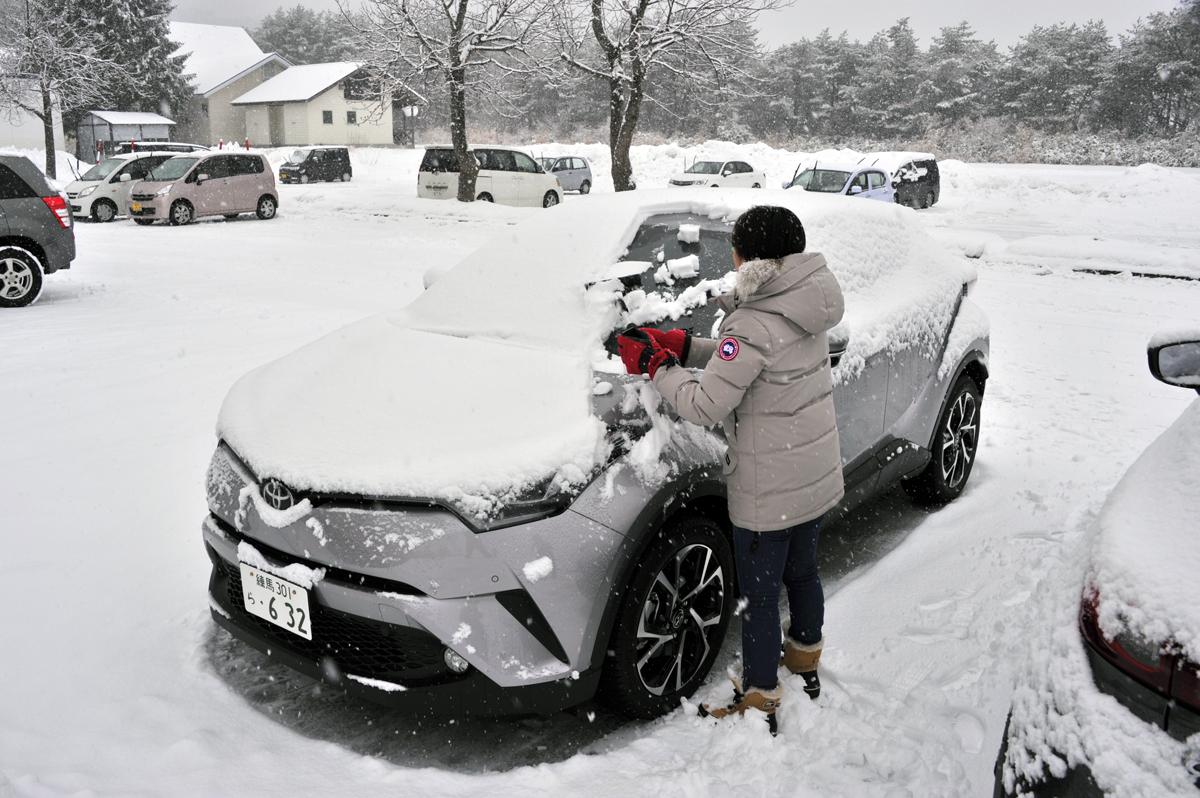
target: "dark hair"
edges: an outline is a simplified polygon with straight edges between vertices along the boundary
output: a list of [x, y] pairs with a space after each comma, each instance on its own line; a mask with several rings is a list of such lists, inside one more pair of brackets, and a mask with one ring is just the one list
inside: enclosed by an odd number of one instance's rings
[[804, 252], [806, 245], [806, 236], [802, 223], [794, 213], [786, 208], [777, 206], [754, 206], [742, 214], [735, 223], [732, 234], [732, 246], [744, 260], [780, 259], [790, 255]]

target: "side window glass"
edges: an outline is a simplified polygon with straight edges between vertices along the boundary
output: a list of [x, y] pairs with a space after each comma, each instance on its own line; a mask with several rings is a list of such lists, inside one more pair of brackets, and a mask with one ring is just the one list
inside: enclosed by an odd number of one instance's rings
[[513, 158], [516, 171], [527, 173], [537, 173], [538, 170], [535, 162], [528, 156], [522, 153], [511, 153]]
[[492, 151], [491, 156], [494, 168], [500, 171], [506, 171], [513, 172], [517, 171], [516, 162], [512, 152], [502, 151]]
[[861, 173], [855, 177], [852, 183], [853, 186], [857, 186], [863, 190], [868, 190], [867, 176], [866, 173]]
[[34, 197], [35, 193], [19, 176], [6, 166], [0, 164], [0, 200], [21, 199]]
[[870, 189], [876, 189], [883, 186], [883, 177], [880, 173], [872, 172], [868, 174], [868, 181]]
[[233, 174], [233, 169], [232, 158], [229, 156], [220, 156], [212, 159], [207, 166], [207, 173], [211, 179], [226, 178]]
[[551, 171], [556, 172], [572, 168], [571, 166], [570, 159], [560, 158], [553, 165]]
[[147, 158], [143, 158], [133, 162], [123, 171], [129, 175], [131, 180], [139, 180], [145, 177], [148, 171], [154, 164], [155, 159]]
[[574, 158], [573, 161], [573, 168], [579, 170], [583, 170], [587, 168], [585, 162], [579, 158]]
[[323, 151], [318, 150], [314, 150], [311, 154], [311, 160], [315, 163], [321, 163], [324, 159], [324, 155]]

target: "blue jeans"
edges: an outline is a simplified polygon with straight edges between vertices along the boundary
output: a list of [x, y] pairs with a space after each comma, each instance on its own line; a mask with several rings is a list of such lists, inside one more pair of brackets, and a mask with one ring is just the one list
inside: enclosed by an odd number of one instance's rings
[[821, 518], [780, 531], [758, 533], [735, 526], [733, 532], [734, 551], [741, 594], [746, 603], [742, 618], [743, 686], [772, 690], [777, 686], [781, 646], [781, 628], [779, 602], [780, 586], [786, 586], [791, 617], [788, 637], [807, 646], [821, 641], [824, 615], [824, 598], [816, 560]]

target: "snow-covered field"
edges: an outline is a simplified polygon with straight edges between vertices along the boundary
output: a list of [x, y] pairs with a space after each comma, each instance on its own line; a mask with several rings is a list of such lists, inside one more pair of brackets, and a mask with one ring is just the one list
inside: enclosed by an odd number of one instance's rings
[[[992, 357], [979, 462], [963, 499], [936, 513], [914, 510], [897, 491], [828, 531], [822, 555], [830, 582], [826, 692], [815, 706], [794, 690], [775, 740], [760, 722], [718, 727], [681, 711], [654, 723], [625, 723], [595, 706], [551, 719], [417, 724], [391, 711], [355, 704], [273, 665], [213, 628], [205, 595], [208, 566], [200, 541], [204, 475], [220, 400], [238, 375], [344, 324], [413, 299], [428, 267], [463, 255], [536, 210], [416, 200], [417, 151], [358, 150], [354, 183], [282, 186], [279, 219], [204, 222], [187, 228], [79, 225], [75, 267], [51, 277], [38, 305], [0, 314], [0, 399], [7, 421], [0, 436], [0, 630], [0, 795], [120, 795], [642, 795], [987, 796], [1014, 678], [1028, 667], [1031, 639], [1065, 648], [1087, 560], [1095, 511], [1124, 469], [1188, 405], [1190, 394], [1155, 383], [1146, 370], [1144, 345], [1154, 330], [1200, 319], [1200, 282], [1076, 274], [1075, 267], [1200, 274], [1200, 174], [1182, 170], [944, 164], [943, 203], [921, 216], [940, 238], [981, 257], [977, 298], [992, 320]], [[635, 148], [639, 185], [654, 186], [703, 148]], [[778, 183], [791, 175], [795, 154], [728, 145]], [[548, 145], [535, 154], [584, 153], [607, 178], [603, 148]], [[718, 672], [699, 697], [726, 694]], [[1096, 694], [1082, 679], [1070, 701]]]

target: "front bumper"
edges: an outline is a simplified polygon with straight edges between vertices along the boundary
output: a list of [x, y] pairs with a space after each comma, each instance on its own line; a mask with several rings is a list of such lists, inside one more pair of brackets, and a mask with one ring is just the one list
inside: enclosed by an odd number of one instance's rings
[[131, 218], [165, 219], [168, 217], [169, 197], [156, 196], [148, 198], [131, 198], [127, 211]]
[[[339, 687], [347, 694], [424, 716], [491, 716], [554, 713], [587, 700], [596, 692], [600, 669], [590, 670], [576, 677], [504, 689], [474, 668], [457, 675], [444, 662], [444, 644], [424, 629], [341, 612], [318, 602], [311, 604], [313, 641], [305, 640], [248, 613], [242, 606], [240, 576], [237, 560], [229, 561], [210, 544], [206, 547], [213, 566], [209, 583], [210, 605], [213, 620], [233, 635], [274, 660], [305, 675]], [[388, 685], [403, 685], [404, 690], [389, 689]]]

